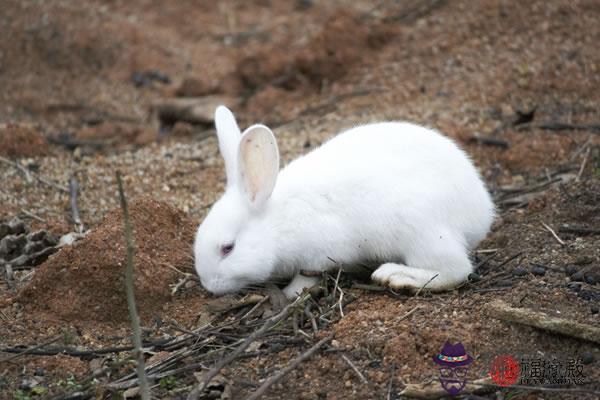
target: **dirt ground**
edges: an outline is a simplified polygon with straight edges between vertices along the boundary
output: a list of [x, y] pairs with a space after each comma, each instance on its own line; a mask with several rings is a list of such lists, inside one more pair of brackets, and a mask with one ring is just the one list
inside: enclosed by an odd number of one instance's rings
[[[0, 398], [122, 398], [125, 388], [110, 385], [135, 370], [129, 361], [130, 327], [123, 287], [125, 240], [114, 172], [122, 171], [135, 235], [136, 293], [149, 363], [175, 354], [174, 340], [187, 335], [198, 346], [191, 332], [210, 322], [219, 347], [214, 359], [201, 346], [169, 366], [180, 370], [153, 383], [155, 398], [186, 398], [203, 370], [251, 332], [252, 324], [219, 332], [241, 316], [255, 315], [254, 303], [244, 303], [252, 293], [216, 299], [202, 289], [193, 275], [192, 243], [195, 229], [224, 188], [224, 170], [210, 121], [179, 120], [157, 114], [156, 103], [217, 95], [233, 109], [242, 126], [261, 121], [274, 127], [284, 164], [348, 127], [381, 120], [408, 120], [438, 129], [459, 142], [480, 169], [498, 207], [498, 221], [472, 258], [478, 267], [468, 283], [451, 292], [410, 294], [372, 288], [367, 281], [343, 275], [341, 281], [349, 303], [312, 327], [309, 317], [292, 331], [291, 322], [259, 342], [221, 372], [220, 381], [205, 398], [245, 398], [274, 373], [321, 338], [333, 333], [333, 341], [267, 391], [265, 399], [397, 399], [406, 385], [437, 380], [438, 371], [432, 360], [446, 341], [461, 342], [475, 360], [469, 371], [469, 381], [486, 377], [494, 357], [507, 353], [519, 358], [578, 360], [585, 383], [556, 391], [495, 387], [471, 398], [596, 398], [600, 387], [600, 340], [583, 340], [497, 319], [488, 306], [495, 300], [600, 329], [600, 49], [600, 2], [593, 0], [512, 1], [500, 0], [465, 1], [419, 0], [373, 2], [340, 0], [324, 2], [263, 0], [214, 2], [137, 0], [89, 2], [5, 0], [0, 17], [0, 49], [0, 223], [20, 217], [31, 232], [44, 229], [58, 238], [81, 227], [73, 220], [69, 182], [72, 177], [79, 183], [77, 202], [85, 237], [61, 248], [39, 266], [24, 266], [9, 273], [0, 262]], [[307, 313], [331, 306], [331, 298], [317, 298]], [[273, 300], [264, 307], [263, 319], [278, 308]], [[223, 300], [235, 305], [215, 310]]]

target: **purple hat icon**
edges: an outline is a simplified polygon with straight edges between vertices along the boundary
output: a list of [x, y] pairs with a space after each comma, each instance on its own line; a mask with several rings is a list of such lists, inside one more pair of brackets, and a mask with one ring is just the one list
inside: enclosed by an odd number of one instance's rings
[[464, 347], [462, 343], [459, 342], [453, 345], [448, 342], [446, 342], [443, 347], [441, 353], [433, 357], [433, 361], [439, 365], [449, 367], [456, 367], [468, 365], [473, 362], [473, 358], [467, 354]]

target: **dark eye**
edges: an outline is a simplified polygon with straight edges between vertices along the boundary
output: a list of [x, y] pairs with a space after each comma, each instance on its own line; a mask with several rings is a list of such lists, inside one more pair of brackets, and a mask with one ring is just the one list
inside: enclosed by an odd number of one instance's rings
[[221, 246], [220, 251], [222, 257], [224, 257], [226, 256], [233, 251], [234, 247], [234, 243], [228, 243], [230, 244], [223, 245]]

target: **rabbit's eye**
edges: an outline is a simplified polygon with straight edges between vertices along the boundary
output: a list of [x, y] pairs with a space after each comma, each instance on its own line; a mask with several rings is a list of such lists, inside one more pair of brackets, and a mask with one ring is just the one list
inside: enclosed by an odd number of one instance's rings
[[228, 243], [230, 244], [223, 245], [221, 246], [220, 251], [222, 257], [224, 257], [226, 256], [233, 251], [234, 247], [234, 243]]

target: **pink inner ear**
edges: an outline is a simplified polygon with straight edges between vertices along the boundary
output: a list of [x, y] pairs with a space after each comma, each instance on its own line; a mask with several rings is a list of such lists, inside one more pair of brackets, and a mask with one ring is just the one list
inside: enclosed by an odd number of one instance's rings
[[258, 125], [249, 128], [244, 134], [240, 143], [239, 164], [240, 174], [243, 186], [250, 202], [254, 206], [259, 206], [269, 198], [274, 187], [278, 172], [279, 164], [279, 158], [277, 146], [272, 133], [267, 127]]

